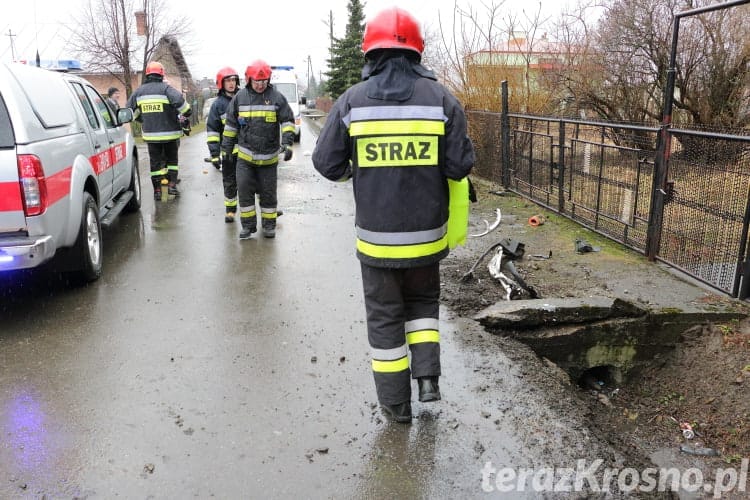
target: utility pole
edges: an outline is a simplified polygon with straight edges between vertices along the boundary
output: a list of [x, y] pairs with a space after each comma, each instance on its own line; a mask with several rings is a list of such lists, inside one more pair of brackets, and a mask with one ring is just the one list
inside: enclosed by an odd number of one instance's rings
[[307, 93], [309, 98], [310, 96], [310, 91], [311, 79], [310, 81], [311, 74], [312, 74], [314, 78], [314, 73], [312, 72], [311, 57], [312, 56], [308, 55], [307, 60]]
[[330, 45], [331, 53], [332, 55], [334, 37], [333, 34], [333, 14], [331, 9], [329, 12], [329, 33]]
[[328, 21], [322, 21], [325, 25], [329, 27], [329, 41], [330, 45], [329, 50], [329, 58], [333, 58], [334, 35], [333, 34], [333, 13], [330, 9], [329, 14]]
[[12, 57], [12, 61], [15, 62], [16, 60], [14, 42], [13, 37], [16, 37], [17, 35], [12, 33], [12, 31], [9, 27], [7, 35], [9, 38], [10, 45]]

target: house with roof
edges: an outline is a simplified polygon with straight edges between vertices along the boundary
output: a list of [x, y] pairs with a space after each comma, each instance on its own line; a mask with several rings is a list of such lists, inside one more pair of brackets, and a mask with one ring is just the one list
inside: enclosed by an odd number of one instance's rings
[[466, 91], [469, 103], [483, 103], [484, 110], [500, 110], [500, 89], [502, 80], [508, 82], [509, 91], [512, 109], [528, 112], [540, 112], [559, 101], [560, 96], [555, 95], [556, 80], [568, 64], [570, 51], [569, 47], [549, 40], [546, 34], [535, 40], [529, 40], [524, 32], [515, 32], [501, 46], [470, 53], [465, 58], [465, 63], [467, 82]]
[[[195, 103], [196, 120], [200, 119], [203, 97], [193, 78], [178, 41], [174, 37], [164, 36], [159, 41], [150, 60], [160, 62], [165, 67], [165, 80], [176, 89], [181, 91], [192, 107]], [[124, 106], [127, 98], [125, 94], [124, 77], [122, 73], [102, 72], [89, 72], [85, 70], [75, 72], [88, 81], [104, 96], [110, 87], [117, 87], [121, 91], [119, 105]], [[134, 90], [143, 83], [144, 76], [140, 69], [132, 74], [131, 86]], [[136, 65], [141, 66], [140, 60]]]

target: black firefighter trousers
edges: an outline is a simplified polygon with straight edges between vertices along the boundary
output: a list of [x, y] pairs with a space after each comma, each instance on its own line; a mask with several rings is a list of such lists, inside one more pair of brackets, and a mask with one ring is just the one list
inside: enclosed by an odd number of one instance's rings
[[270, 165], [254, 165], [238, 157], [236, 164], [236, 178], [241, 221], [243, 226], [257, 227], [255, 200], [258, 195], [262, 220], [262, 227], [267, 228], [275, 228], [277, 213], [277, 162]]
[[178, 163], [179, 139], [165, 142], [148, 142], [147, 145], [149, 155], [151, 180], [154, 189], [159, 189], [162, 179], [166, 178], [171, 185], [176, 184], [179, 170]]
[[[439, 311], [440, 283], [439, 262], [424, 267], [399, 269], [374, 267], [361, 263], [361, 267], [367, 320], [368, 338], [372, 353], [372, 366], [378, 399], [381, 404], [392, 405], [411, 400], [411, 386], [410, 377], [440, 376]], [[411, 351], [411, 367], [409, 366], [408, 351]]]

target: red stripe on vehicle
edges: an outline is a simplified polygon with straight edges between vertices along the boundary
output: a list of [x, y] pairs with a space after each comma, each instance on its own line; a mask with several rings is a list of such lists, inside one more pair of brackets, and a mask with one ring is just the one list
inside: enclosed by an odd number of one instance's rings
[[99, 175], [107, 170], [112, 168], [116, 163], [125, 158], [125, 143], [122, 143], [115, 145], [108, 149], [90, 157], [89, 160], [95, 173]]
[[19, 211], [23, 210], [20, 185], [18, 181], [11, 182], [0, 182], [0, 212], [7, 211]]
[[48, 205], [50, 206], [68, 195], [70, 191], [70, 185], [72, 173], [72, 166], [66, 168], [51, 176], [46, 178]]
[[118, 162], [122, 160], [126, 157], [126, 145], [125, 143], [121, 143], [116, 145], [112, 148], [114, 156], [114, 163]]
[[[48, 201], [49, 206], [69, 195], [72, 172], [72, 165], [46, 178]], [[120, 143], [108, 149], [89, 158], [94, 172], [98, 175], [114, 166], [114, 164], [126, 157], [126, 143]], [[0, 182], [0, 211], [16, 211], [23, 210], [20, 185], [18, 180], [10, 182]]]

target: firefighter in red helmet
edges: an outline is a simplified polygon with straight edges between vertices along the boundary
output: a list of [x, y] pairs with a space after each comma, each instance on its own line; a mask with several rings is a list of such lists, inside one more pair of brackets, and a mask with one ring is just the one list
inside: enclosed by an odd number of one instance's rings
[[211, 105], [206, 123], [207, 133], [207, 143], [212, 163], [216, 168], [221, 170], [224, 193], [225, 222], [230, 223], [234, 221], [237, 210], [237, 194], [236, 165], [237, 151], [235, 147], [232, 153], [221, 158], [221, 143], [226, 121], [226, 109], [239, 88], [239, 75], [232, 67], [223, 67], [217, 72], [216, 83], [218, 90], [218, 96]]
[[294, 115], [285, 97], [270, 84], [271, 68], [265, 61], [257, 60], [247, 67], [245, 72], [246, 86], [237, 93], [228, 106], [221, 150], [225, 158], [237, 147], [237, 182], [241, 225], [240, 240], [249, 239], [257, 230], [256, 194], [259, 202], [261, 225], [264, 237], [274, 238], [276, 233], [277, 205], [277, 169], [280, 154], [286, 162], [292, 158], [292, 146], [294, 138]]
[[182, 118], [190, 116], [192, 111], [190, 105], [184, 98], [181, 92], [164, 82], [165, 72], [163, 64], [151, 61], [147, 65], [145, 71], [145, 82], [131, 94], [126, 106], [134, 110], [134, 117], [142, 122], [142, 136], [148, 147], [152, 183], [154, 187], [154, 195], [157, 200], [161, 197], [161, 180], [167, 178], [169, 195], [180, 196], [176, 186], [179, 172], [178, 161], [179, 140], [183, 133]]
[[417, 380], [420, 403], [442, 399], [437, 379], [441, 376], [439, 333], [440, 262], [449, 252], [449, 195], [451, 183], [463, 180], [472, 170], [475, 152], [467, 133], [466, 118], [461, 104], [436, 78], [433, 73], [420, 64], [424, 43], [418, 23], [407, 11], [394, 7], [381, 12], [366, 24], [362, 46], [366, 61], [362, 82], [355, 84], [337, 99], [320, 134], [312, 159], [315, 168], [331, 181], [354, 180], [356, 248], [361, 267], [369, 342], [372, 352], [372, 367], [378, 400], [384, 410], [398, 422], [411, 422], [411, 377]]

